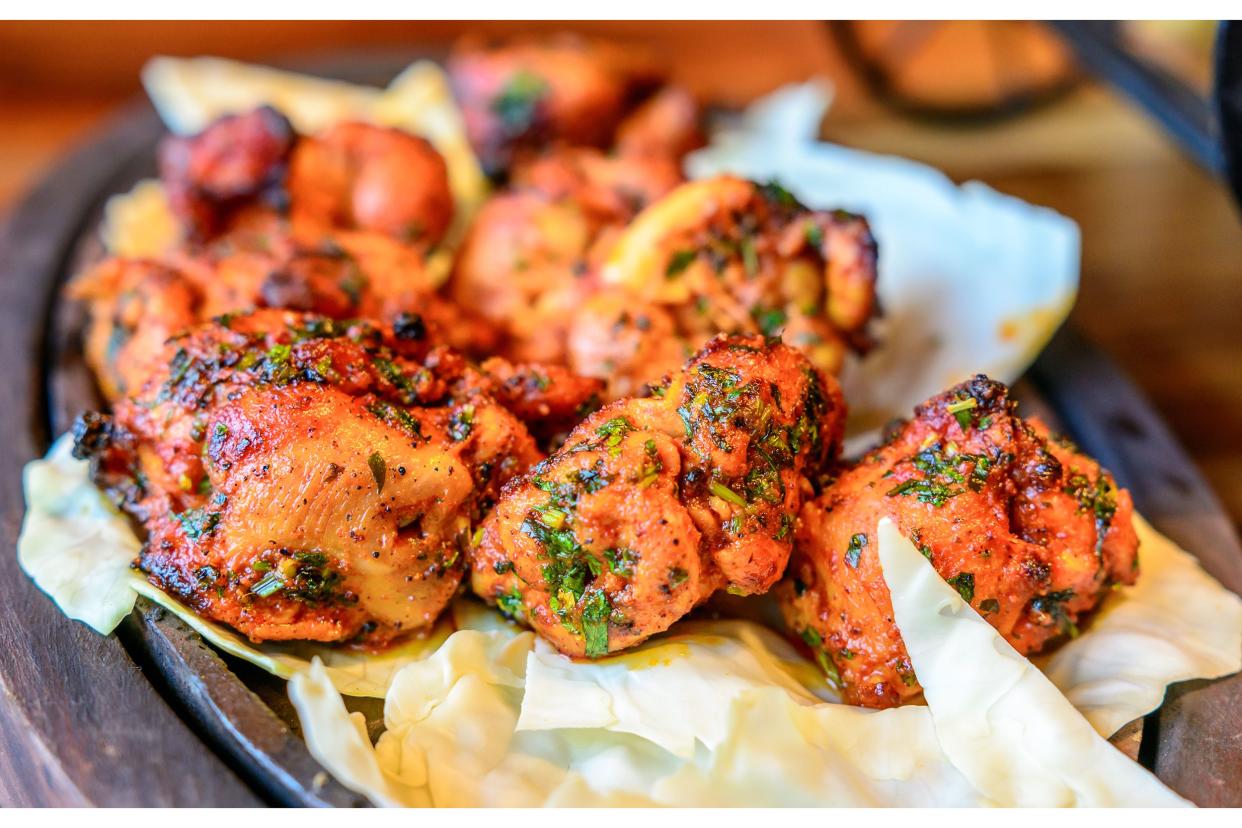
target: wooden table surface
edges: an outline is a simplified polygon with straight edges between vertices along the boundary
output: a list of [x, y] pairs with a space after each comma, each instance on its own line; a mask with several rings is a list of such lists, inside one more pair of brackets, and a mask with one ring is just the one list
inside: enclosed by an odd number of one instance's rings
[[[1083, 288], [1072, 321], [1111, 353], [1154, 402], [1218, 492], [1235, 523], [1242, 526], [1242, 220], [1220, 186], [1180, 156], [1151, 123], [1105, 89], [1088, 84], [1056, 104], [1000, 125], [981, 127], [932, 126], [899, 117], [865, 96], [818, 23], [586, 24], [587, 30], [645, 44], [669, 61], [675, 76], [709, 98], [740, 102], [784, 82], [825, 74], [838, 85], [837, 101], [824, 129], [829, 138], [865, 149], [902, 154], [939, 166], [957, 180], [973, 178], [1075, 218], [1083, 232]], [[116, 105], [137, 92], [136, 71], [146, 57], [158, 51], [180, 54], [213, 53], [253, 58], [360, 45], [397, 49], [447, 40], [469, 26], [462, 24], [24, 24], [0, 23], [0, 201], [0, 214], [69, 146], [89, 133]]]

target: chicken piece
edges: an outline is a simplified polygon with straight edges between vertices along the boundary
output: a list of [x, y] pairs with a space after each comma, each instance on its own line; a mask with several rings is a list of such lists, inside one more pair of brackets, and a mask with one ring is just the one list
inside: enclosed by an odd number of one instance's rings
[[839, 450], [845, 408], [835, 381], [817, 371], [799, 351], [757, 336], [715, 339], [649, 398], [618, 400], [579, 423], [560, 450], [508, 485], [471, 553], [472, 587], [476, 593], [514, 619], [526, 622], [566, 655], [595, 657], [630, 647], [665, 629], [721, 589], [743, 596], [766, 592], [780, 577], [790, 556], [795, 515], [811, 491], [810, 481]]
[[[570, 326], [569, 365], [578, 373], [607, 379], [609, 398], [621, 396], [662, 375], [674, 353], [695, 350], [718, 332], [783, 335], [785, 341], [802, 349], [819, 369], [837, 374], [848, 349], [863, 352], [871, 345], [865, 327], [875, 312], [876, 246], [865, 219], [842, 211], [810, 211], [777, 184], [761, 185], [727, 176], [686, 183], [643, 211], [615, 241], [600, 274], [601, 286]], [[630, 320], [660, 320], [645, 328], [631, 324]], [[652, 353], [664, 354], [663, 360], [651, 361]]]
[[586, 272], [584, 257], [592, 237], [591, 226], [580, 208], [569, 201], [553, 201], [534, 191], [500, 193], [484, 203], [463, 240], [448, 287], [450, 296], [462, 307], [467, 307], [504, 332], [503, 355], [520, 361], [563, 362], [565, 333], [571, 313], [582, 300], [579, 280]]
[[451, 83], [462, 110], [469, 138], [486, 172], [492, 176], [504, 174], [518, 155], [558, 143], [601, 148], [610, 143], [615, 129], [631, 103], [655, 85], [656, 74], [650, 65], [618, 48], [569, 36], [521, 40], [497, 46], [470, 40], [460, 42], [446, 64]]
[[451, 225], [454, 209], [446, 165], [439, 153], [424, 139], [399, 130], [360, 123], [341, 123], [314, 137], [299, 139], [290, 160], [288, 186], [292, 220], [298, 235], [314, 234], [316, 228], [372, 231], [408, 243], [435, 246]]
[[342, 122], [314, 137], [296, 135], [286, 118], [268, 106], [247, 113], [220, 118], [195, 137], [167, 137], [160, 146], [160, 173], [173, 209], [188, 230], [190, 238], [200, 242], [241, 227], [256, 235], [271, 233], [288, 214], [294, 236], [311, 245], [336, 231], [368, 231], [425, 249], [437, 245], [452, 222], [454, 207], [445, 161], [425, 139], [399, 130], [365, 123]]
[[615, 143], [616, 154], [628, 157], [662, 157], [679, 160], [688, 153], [703, 146], [706, 142], [700, 123], [701, 114], [698, 102], [688, 90], [677, 86], [666, 86], [633, 111], [618, 127]]
[[338, 319], [368, 318], [382, 320], [436, 344], [444, 344], [479, 357], [495, 349], [497, 330], [438, 293], [424, 270], [422, 257], [412, 248], [375, 233], [338, 233], [314, 246], [303, 245], [274, 230], [260, 246], [246, 241], [245, 234], [231, 233], [197, 249], [172, 253], [163, 262], [111, 259], [79, 275], [71, 284], [69, 296], [87, 302], [89, 316], [85, 347], [87, 358], [108, 400], [139, 387], [149, 367], [147, 360], [172, 333], [219, 315], [265, 306], [314, 313]]
[[283, 202], [283, 188], [288, 159], [296, 137], [289, 121], [272, 107], [262, 107], [251, 112], [222, 118], [194, 137], [169, 137], [159, 147], [159, 169], [172, 209], [186, 227], [191, 238], [202, 239], [219, 232], [232, 214], [240, 207], [260, 199], [275, 205]]
[[682, 179], [676, 165], [668, 159], [608, 157], [595, 150], [566, 149], [543, 156], [514, 170], [514, 188], [487, 201], [474, 220], [461, 247], [448, 290], [459, 305], [470, 308], [503, 332], [502, 354], [513, 360], [564, 364], [570, 320], [594, 289], [594, 274], [621, 227], [648, 204], [675, 188]]
[[232, 626], [256, 641], [294, 639], [379, 645], [430, 625], [457, 590], [463, 571], [461, 554], [502, 484], [541, 457], [525, 427], [485, 391], [490, 382], [453, 353], [366, 322], [340, 324], [324, 317], [269, 310], [215, 320], [176, 337], [164, 347], [162, 366], [140, 390], [116, 404], [112, 419], [91, 414], [77, 428], [76, 455], [92, 459], [95, 476], [148, 531], [138, 566], [154, 582], [208, 618]]
[[107, 259], [70, 283], [69, 297], [88, 303], [88, 319], [83, 346], [85, 358], [94, 373], [103, 396], [111, 401], [138, 389], [159, 367], [160, 356], [165, 343], [175, 334], [195, 323], [202, 300], [200, 289], [176, 270], [158, 263], [141, 260]]
[[677, 187], [684, 180], [678, 162], [673, 156], [657, 154], [634, 156], [619, 154], [608, 155], [598, 150], [582, 148], [563, 148], [532, 159], [515, 167], [511, 181], [516, 189], [532, 189], [555, 201], [569, 200], [580, 207], [595, 225], [625, 224], [646, 207]]
[[1022, 654], [1037, 652], [1061, 637], [1076, 635], [1078, 619], [1097, 604], [1112, 584], [1133, 584], [1139, 572], [1131, 499], [1097, 463], [1051, 435], [1041, 422], [1017, 418], [1006, 387], [981, 375], [926, 402], [886, 442], [843, 473], [801, 511], [789, 572], [776, 591], [788, 624], [810, 647], [848, 702], [874, 707], [896, 706], [922, 692], [893, 619], [890, 596], [881, 571], [875, 537], [876, 525], [886, 515], [915, 543], [939, 573]]
[[495, 356], [483, 362], [479, 368], [488, 379], [487, 392], [526, 424], [543, 445], [559, 444], [570, 429], [601, 406], [602, 380], [574, 375], [562, 366], [523, 363], [515, 364]]

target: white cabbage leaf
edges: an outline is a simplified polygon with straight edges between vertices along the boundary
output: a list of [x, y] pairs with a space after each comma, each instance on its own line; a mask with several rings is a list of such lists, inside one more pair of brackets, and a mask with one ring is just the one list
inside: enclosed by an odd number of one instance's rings
[[139, 594], [170, 611], [219, 649], [285, 679], [308, 669], [313, 658], [320, 659], [336, 690], [346, 695], [382, 698], [400, 668], [436, 650], [452, 631], [453, 617], [446, 617], [425, 637], [412, 640], [378, 655], [307, 642], [253, 643], [231, 629], [204, 619], [153, 585], [131, 567], [141, 545], [127, 521], [89, 480], [89, 463], [72, 458], [72, 436], [67, 434], [57, 440], [46, 458], [28, 463], [23, 475], [27, 507], [18, 543], [18, 560], [22, 568], [68, 617], [81, 621], [103, 635], [111, 632], [133, 609]]
[[972, 182], [957, 186], [939, 170], [907, 159], [869, 153], [815, 140], [829, 97], [825, 87], [815, 82], [783, 88], [751, 106], [738, 125], [715, 132], [709, 146], [687, 157], [686, 170], [695, 179], [728, 172], [761, 181], [776, 180], [811, 207], [848, 209], [867, 216], [879, 247], [878, 293], [884, 317], [874, 323], [879, 345], [864, 358], [848, 360], [841, 379], [850, 406], [849, 447], [852, 453], [873, 443], [879, 427], [944, 389], [979, 372], [1008, 383], [1016, 379], [1034, 359], [1070, 311], [1077, 293], [1080, 259], [1079, 229], [1071, 219]]
[[1112, 806], [1155, 807], [1187, 804], [1146, 770], [1109, 744], [1045, 675], [1011, 646], [997, 631], [960, 597], [889, 518], [881, 519], [878, 528], [880, 562], [891, 594], [894, 617], [919, 680], [940, 742], [947, 757], [988, 800], [997, 805], [1040, 806]]

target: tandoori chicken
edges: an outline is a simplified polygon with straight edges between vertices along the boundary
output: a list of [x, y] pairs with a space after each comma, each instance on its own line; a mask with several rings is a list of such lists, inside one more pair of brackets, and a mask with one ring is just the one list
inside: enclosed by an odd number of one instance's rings
[[352, 641], [375, 645], [430, 625], [459, 587], [468, 542], [505, 483], [542, 457], [523, 422], [497, 401], [497, 393], [518, 400], [532, 419], [568, 417], [596, 387], [560, 389], [557, 373], [543, 374], [547, 399], [540, 403], [538, 386], [514, 394], [511, 379], [530, 370], [506, 365], [498, 377], [477, 370], [448, 348], [431, 346], [417, 326], [382, 327], [368, 321], [340, 322], [314, 315], [267, 310], [218, 318], [171, 337], [151, 362], [155, 369], [141, 387], [115, 403], [112, 416], [88, 415], [78, 423], [77, 454], [92, 459], [95, 477], [147, 531], [138, 565], [149, 578], [208, 618], [231, 625], [256, 640]]
[[761, 336], [716, 338], [648, 398], [619, 400], [590, 416], [575, 428], [560, 450], [508, 485], [470, 552], [473, 590], [509, 616], [532, 626], [565, 654], [595, 657], [630, 647], [665, 629], [721, 589], [740, 596], [763, 593], [779, 580], [791, 552], [795, 515], [811, 492], [811, 481], [839, 451], [845, 409], [835, 380], [821, 373], [799, 351]]
[[1138, 574], [1137, 543], [1130, 496], [1096, 462], [1034, 420], [1020, 419], [1004, 385], [978, 376], [918, 406], [913, 419], [899, 426], [888, 441], [842, 473], [816, 498], [803, 506], [796, 533], [796, 550], [778, 594], [788, 625], [806, 642], [849, 702], [874, 707], [893, 706], [918, 695], [921, 690], [897, 629], [876, 546], [876, 527], [882, 516], [892, 519], [947, 581], [1022, 654], [1036, 653], [1056, 640], [1077, 634], [1077, 623], [1114, 584], [1133, 584]]

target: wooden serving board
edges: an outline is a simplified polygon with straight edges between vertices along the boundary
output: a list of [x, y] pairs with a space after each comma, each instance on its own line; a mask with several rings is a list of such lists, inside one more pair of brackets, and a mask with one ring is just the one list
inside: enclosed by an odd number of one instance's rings
[[[228, 806], [269, 804], [353, 806], [367, 803], [329, 777], [304, 748], [283, 681], [215, 651], [178, 619], [143, 600], [114, 636], [102, 637], [66, 618], [19, 570], [14, 553], [24, 507], [19, 472], [83, 411], [100, 403], [80, 353], [81, 309], [59, 298], [65, 278], [101, 254], [97, 231], [105, 198], [154, 173], [154, 147], [164, 131], [149, 104], [137, 101], [61, 162], [0, 227], [0, 352], [7, 364], [0, 398], [0, 533], [0, 805]], [[1198, 556], [1207, 570], [1233, 591], [1242, 593], [1242, 546], [1216, 498], [1146, 401], [1106, 358], [1071, 330], [1058, 335], [1016, 390], [1026, 412], [1039, 411], [1102, 461], [1133, 494], [1138, 507], [1155, 527]], [[1242, 675], [1214, 682], [1193, 681], [1171, 687], [1163, 707], [1113, 739], [1174, 789], [1199, 804], [1242, 806]], [[382, 84], [406, 63], [408, 57], [373, 56], [317, 64], [320, 74]], [[376, 727], [381, 713], [379, 700], [349, 700]]]

